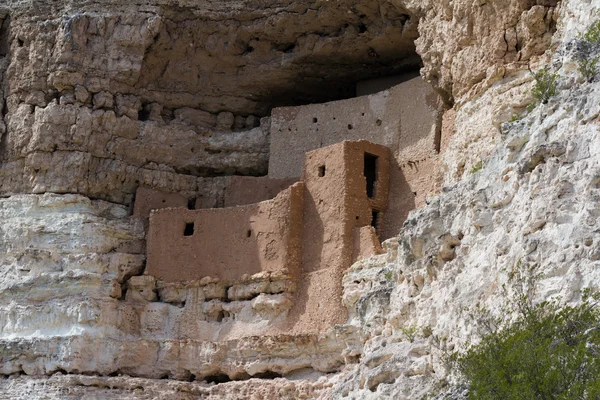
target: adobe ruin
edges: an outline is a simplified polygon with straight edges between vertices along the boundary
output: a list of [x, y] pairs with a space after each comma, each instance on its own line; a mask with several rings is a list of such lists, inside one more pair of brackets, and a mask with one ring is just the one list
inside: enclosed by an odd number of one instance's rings
[[[185, 207], [166, 208], [153, 211], [150, 215], [148, 241], [147, 274], [167, 283], [214, 277], [227, 286], [248, 280], [248, 275], [268, 274], [271, 279], [289, 280], [297, 290], [287, 320], [282, 324], [297, 332], [322, 331], [345, 318], [345, 309], [341, 304], [341, 276], [357, 258], [376, 253], [381, 249], [375, 232], [377, 215], [387, 209], [389, 188], [389, 149], [365, 141], [345, 142], [309, 152], [305, 158], [302, 180], [281, 192], [273, 199], [254, 204], [229, 208], [190, 210]], [[322, 297], [323, 292], [328, 294], [326, 302]]]
[[[141, 188], [136, 193], [134, 215], [149, 219], [146, 275], [156, 278], [159, 286], [170, 287], [184, 281], [200, 281], [220, 284], [220, 294], [214, 297], [224, 302], [250, 301], [263, 294], [286, 297], [280, 314], [265, 325], [242, 328], [257, 333], [307, 333], [322, 332], [346, 319], [346, 309], [341, 305], [342, 275], [356, 260], [381, 252], [381, 241], [397, 235], [407, 214], [436, 190], [441, 126], [441, 101], [430, 86], [417, 77], [409, 75], [400, 78], [401, 83], [389, 89], [360, 97], [321, 104], [274, 109], [271, 118], [261, 122], [268, 125], [271, 139], [268, 175], [263, 177], [218, 177], [222, 190], [217, 194], [193, 198]], [[243, 324], [244, 317], [228, 311], [215, 316], [217, 322]], [[369, 93], [390, 82], [372, 81], [357, 85], [358, 93]], [[229, 311], [233, 306], [221, 306]]]
[[[183, 202], [190, 200], [191, 208], [216, 208], [250, 204], [274, 198], [281, 191], [300, 179], [306, 152], [346, 140], [367, 140], [387, 147], [391, 150], [390, 188], [392, 201], [380, 224], [379, 234], [382, 240], [396, 236], [410, 210], [423, 205], [426, 197], [436, 192], [439, 179], [438, 161], [440, 149], [443, 105], [440, 96], [416, 74], [407, 74], [398, 76], [359, 82], [355, 87], [359, 97], [325, 103], [291, 107], [281, 107], [273, 109], [271, 117], [262, 119], [260, 129], [269, 133], [270, 141], [268, 175], [260, 177], [248, 176], [228, 176], [212, 178], [215, 188], [194, 198], [180, 196]], [[148, 202], [162, 201], [165, 194], [157, 190], [143, 189], [136, 193], [135, 210], [144, 209], [135, 215], [147, 218], [150, 210], [140, 204]], [[157, 208], [180, 206], [166, 202]]]

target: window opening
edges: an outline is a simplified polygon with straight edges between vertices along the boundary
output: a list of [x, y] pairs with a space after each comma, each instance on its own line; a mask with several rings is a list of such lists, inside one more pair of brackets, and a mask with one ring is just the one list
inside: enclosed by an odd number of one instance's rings
[[320, 177], [324, 177], [325, 175], [326, 168], [325, 165], [323, 165], [318, 168], [318, 176]]
[[375, 185], [377, 178], [378, 157], [372, 154], [366, 153], [364, 155], [364, 175], [366, 179], [366, 186], [367, 196], [372, 199], [375, 195]]
[[7, 16], [4, 19], [0, 18], [0, 57], [4, 57], [8, 55], [9, 51], [9, 16]]
[[372, 210], [372, 216], [371, 225], [378, 233], [378, 229], [379, 217], [380, 212], [375, 210]]
[[188, 200], [188, 204], [187, 206], [189, 210], [195, 210], [196, 200], [197, 199], [193, 198]]
[[193, 222], [191, 223], [186, 223], [185, 225], [184, 232], [184, 236], [192, 236], [194, 233], [194, 224]]

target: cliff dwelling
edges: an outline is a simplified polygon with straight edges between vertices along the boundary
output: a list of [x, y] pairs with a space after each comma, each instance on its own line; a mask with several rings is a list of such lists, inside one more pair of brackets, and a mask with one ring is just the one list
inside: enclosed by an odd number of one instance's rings
[[[234, 176], [226, 178], [222, 191], [213, 196], [186, 197], [182, 194], [161, 192], [142, 187], [137, 190], [133, 214], [148, 221], [146, 276], [155, 278], [159, 284], [175, 287], [186, 281], [209, 282], [220, 287], [220, 294], [215, 297], [223, 311], [215, 316], [221, 325], [230, 326], [227, 335], [323, 332], [348, 317], [341, 303], [342, 275], [356, 260], [382, 252], [381, 241], [397, 234], [407, 214], [428, 195], [435, 191], [438, 178], [435, 173], [440, 143], [441, 100], [420, 77], [408, 74], [398, 77], [361, 82], [355, 91], [363, 96], [327, 103], [275, 108], [270, 118], [262, 119], [261, 126], [268, 126], [270, 143], [268, 175], [263, 177]], [[232, 302], [251, 302], [261, 295], [278, 296], [282, 303], [275, 318], [257, 323], [262, 318], [231, 306]]]
[[[557, 378], [563, 397], [582, 389], [581, 398], [597, 389], [600, 310], [590, 307], [600, 287], [600, 63], [600, 0], [323, 0], [71, 0], [0, 0], [0, 399], [201, 399], [206, 400], [461, 399], [477, 396], [472, 380], [446, 362], [448, 356], [475, 355], [483, 368], [471, 368], [486, 380], [516, 375], [485, 372], [500, 360], [476, 356], [477, 343], [488, 344], [477, 321], [498, 318], [501, 336], [512, 340], [512, 322], [563, 320], [552, 316], [583, 306], [591, 312], [572, 347], [560, 328], [518, 337], [543, 339], [546, 351], [505, 352], [532, 381]], [[566, 385], [564, 375], [555, 373], [563, 364], [575, 367], [571, 375], [589, 379], [590, 391], [576, 378]], [[523, 318], [506, 310], [539, 309], [543, 318]], [[568, 348], [587, 361], [556, 364]], [[531, 374], [538, 359], [548, 366], [544, 374]], [[580, 366], [597, 368], [581, 375]], [[513, 398], [524, 392], [519, 381]]]

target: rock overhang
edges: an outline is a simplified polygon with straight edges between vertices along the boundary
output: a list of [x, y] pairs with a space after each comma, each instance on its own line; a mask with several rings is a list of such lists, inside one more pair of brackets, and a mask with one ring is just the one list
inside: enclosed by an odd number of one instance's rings
[[[174, 109], [187, 106], [214, 113], [226, 110], [236, 113], [266, 115], [273, 106], [294, 105], [326, 101], [354, 96], [356, 81], [395, 74], [420, 68], [420, 59], [415, 51], [414, 41], [417, 36], [417, 18], [401, 6], [395, 6], [385, 0], [373, 2], [358, 0], [339, 2], [235, 2], [187, 2], [147, 1], [132, 15], [130, 5], [106, 0], [67, 3], [25, 2], [8, 2], [13, 17], [27, 23], [11, 31], [12, 39], [19, 38], [26, 48], [39, 28], [39, 21], [29, 15], [30, 10], [42, 11], [49, 16], [44, 24], [54, 24], [56, 29], [55, 40], [59, 46], [53, 68], [62, 73], [85, 69], [87, 79], [96, 76], [108, 92], [137, 94], [145, 103], [160, 102], [164, 108]], [[102, 65], [112, 65], [116, 70], [108, 76]], [[104, 47], [99, 42], [111, 43]], [[51, 87], [53, 79], [47, 79]]]

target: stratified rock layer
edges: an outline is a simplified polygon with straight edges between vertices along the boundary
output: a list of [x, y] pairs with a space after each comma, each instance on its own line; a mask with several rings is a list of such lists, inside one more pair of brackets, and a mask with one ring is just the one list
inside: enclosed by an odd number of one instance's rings
[[[566, 302], [577, 302], [582, 288], [597, 289], [600, 246], [598, 236], [600, 156], [599, 122], [600, 84], [585, 81], [577, 71], [577, 59], [599, 55], [599, 48], [574, 39], [592, 23], [599, 1], [492, 1], [481, 5], [463, 0], [451, 2], [408, 1], [395, 8], [381, 2], [378, 14], [370, 6], [352, 3], [368, 17], [364, 30], [341, 3], [318, 6], [321, 13], [331, 12], [331, 26], [349, 25], [332, 36], [319, 36], [302, 63], [293, 61], [307, 36], [292, 47], [279, 24], [317, 23], [308, 5], [275, 5], [262, 11], [273, 23], [236, 3], [206, 4], [202, 18], [219, 22], [221, 34], [195, 40], [179, 38], [187, 23], [180, 16], [201, 12], [181, 2], [182, 10], [167, 5], [142, 5], [140, 15], [125, 17], [126, 6], [112, 5], [120, 17], [111, 21], [94, 3], [64, 5], [67, 16], [47, 5], [48, 24], [27, 16], [27, 10], [11, 5], [9, 41], [0, 37], [0, 68], [7, 96], [1, 177], [3, 193], [12, 196], [0, 200], [0, 374], [0, 386], [3, 398], [76, 398], [82, 396], [108, 398], [377, 398], [414, 399], [446, 392], [459, 399], [462, 391], [448, 386], [454, 378], [443, 361], [443, 354], [460, 348], [477, 336], [468, 314], [478, 303], [496, 313], [504, 301], [502, 288], [512, 268], [535, 265], [541, 276], [536, 294], [538, 300], [559, 296]], [[398, 237], [384, 243], [385, 254], [357, 263], [345, 274], [343, 300], [350, 313], [348, 322], [320, 335], [257, 337], [240, 335], [222, 340], [241, 321], [263, 324], [285, 313], [286, 301], [279, 291], [289, 283], [256, 276], [229, 290], [210, 280], [170, 286], [144, 275], [144, 226], [129, 216], [126, 207], [137, 181], [176, 191], [219, 190], [205, 187], [202, 176], [240, 172], [258, 175], [265, 164], [268, 138], [252, 116], [265, 116], [263, 102], [277, 104], [265, 80], [284, 82], [305, 65], [321, 65], [309, 56], [335, 48], [373, 47], [396, 28], [385, 21], [403, 19], [407, 38], [414, 39], [415, 19], [420, 18], [418, 48], [424, 58], [424, 73], [456, 106], [444, 116], [445, 130], [454, 134], [445, 145], [446, 187], [424, 207], [411, 213]], [[176, 80], [189, 70], [157, 74], [158, 67], [141, 68], [151, 54], [170, 51], [175, 58], [184, 56], [165, 47], [165, 31], [173, 48], [183, 48], [182, 41], [216, 47], [224, 56], [210, 71], [228, 70], [223, 65], [263, 54], [278, 55], [268, 62], [258, 57], [255, 63], [268, 66], [233, 91], [234, 80], [214, 82], [224, 93], [194, 90], [187, 95]], [[512, 123], [511, 115], [523, 112], [530, 99], [531, 76], [525, 70], [545, 65], [560, 74], [557, 96]], [[272, 41], [288, 42], [286, 48], [260, 47], [261, 39], [238, 51], [236, 31], [255, 20], [267, 28]], [[89, 175], [68, 175], [82, 163], [59, 161], [63, 157], [97, 157], [100, 167], [84, 169]], [[383, 71], [400, 54], [373, 48], [380, 57]], [[182, 142], [199, 146], [201, 157], [180, 156]], [[35, 157], [56, 157], [57, 164], [34, 163]], [[102, 132], [110, 136], [105, 145], [91, 145]], [[98, 43], [112, 43], [118, 50], [97, 51]], [[354, 26], [358, 29], [347, 43], [342, 39]], [[332, 62], [331, 71], [345, 71], [341, 63]], [[130, 133], [112, 123], [136, 126]], [[80, 74], [86, 67], [97, 82]], [[97, 189], [90, 190], [95, 174], [99, 177]], [[390, 9], [408, 16], [393, 18]], [[544, 53], [553, 39], [554, 53]], [[312, 88], [302, 96], [319, 96]], [[162, 84], [170, 88], [159, 99]], [[360, 40], [367, 33], [372, 42]]]

